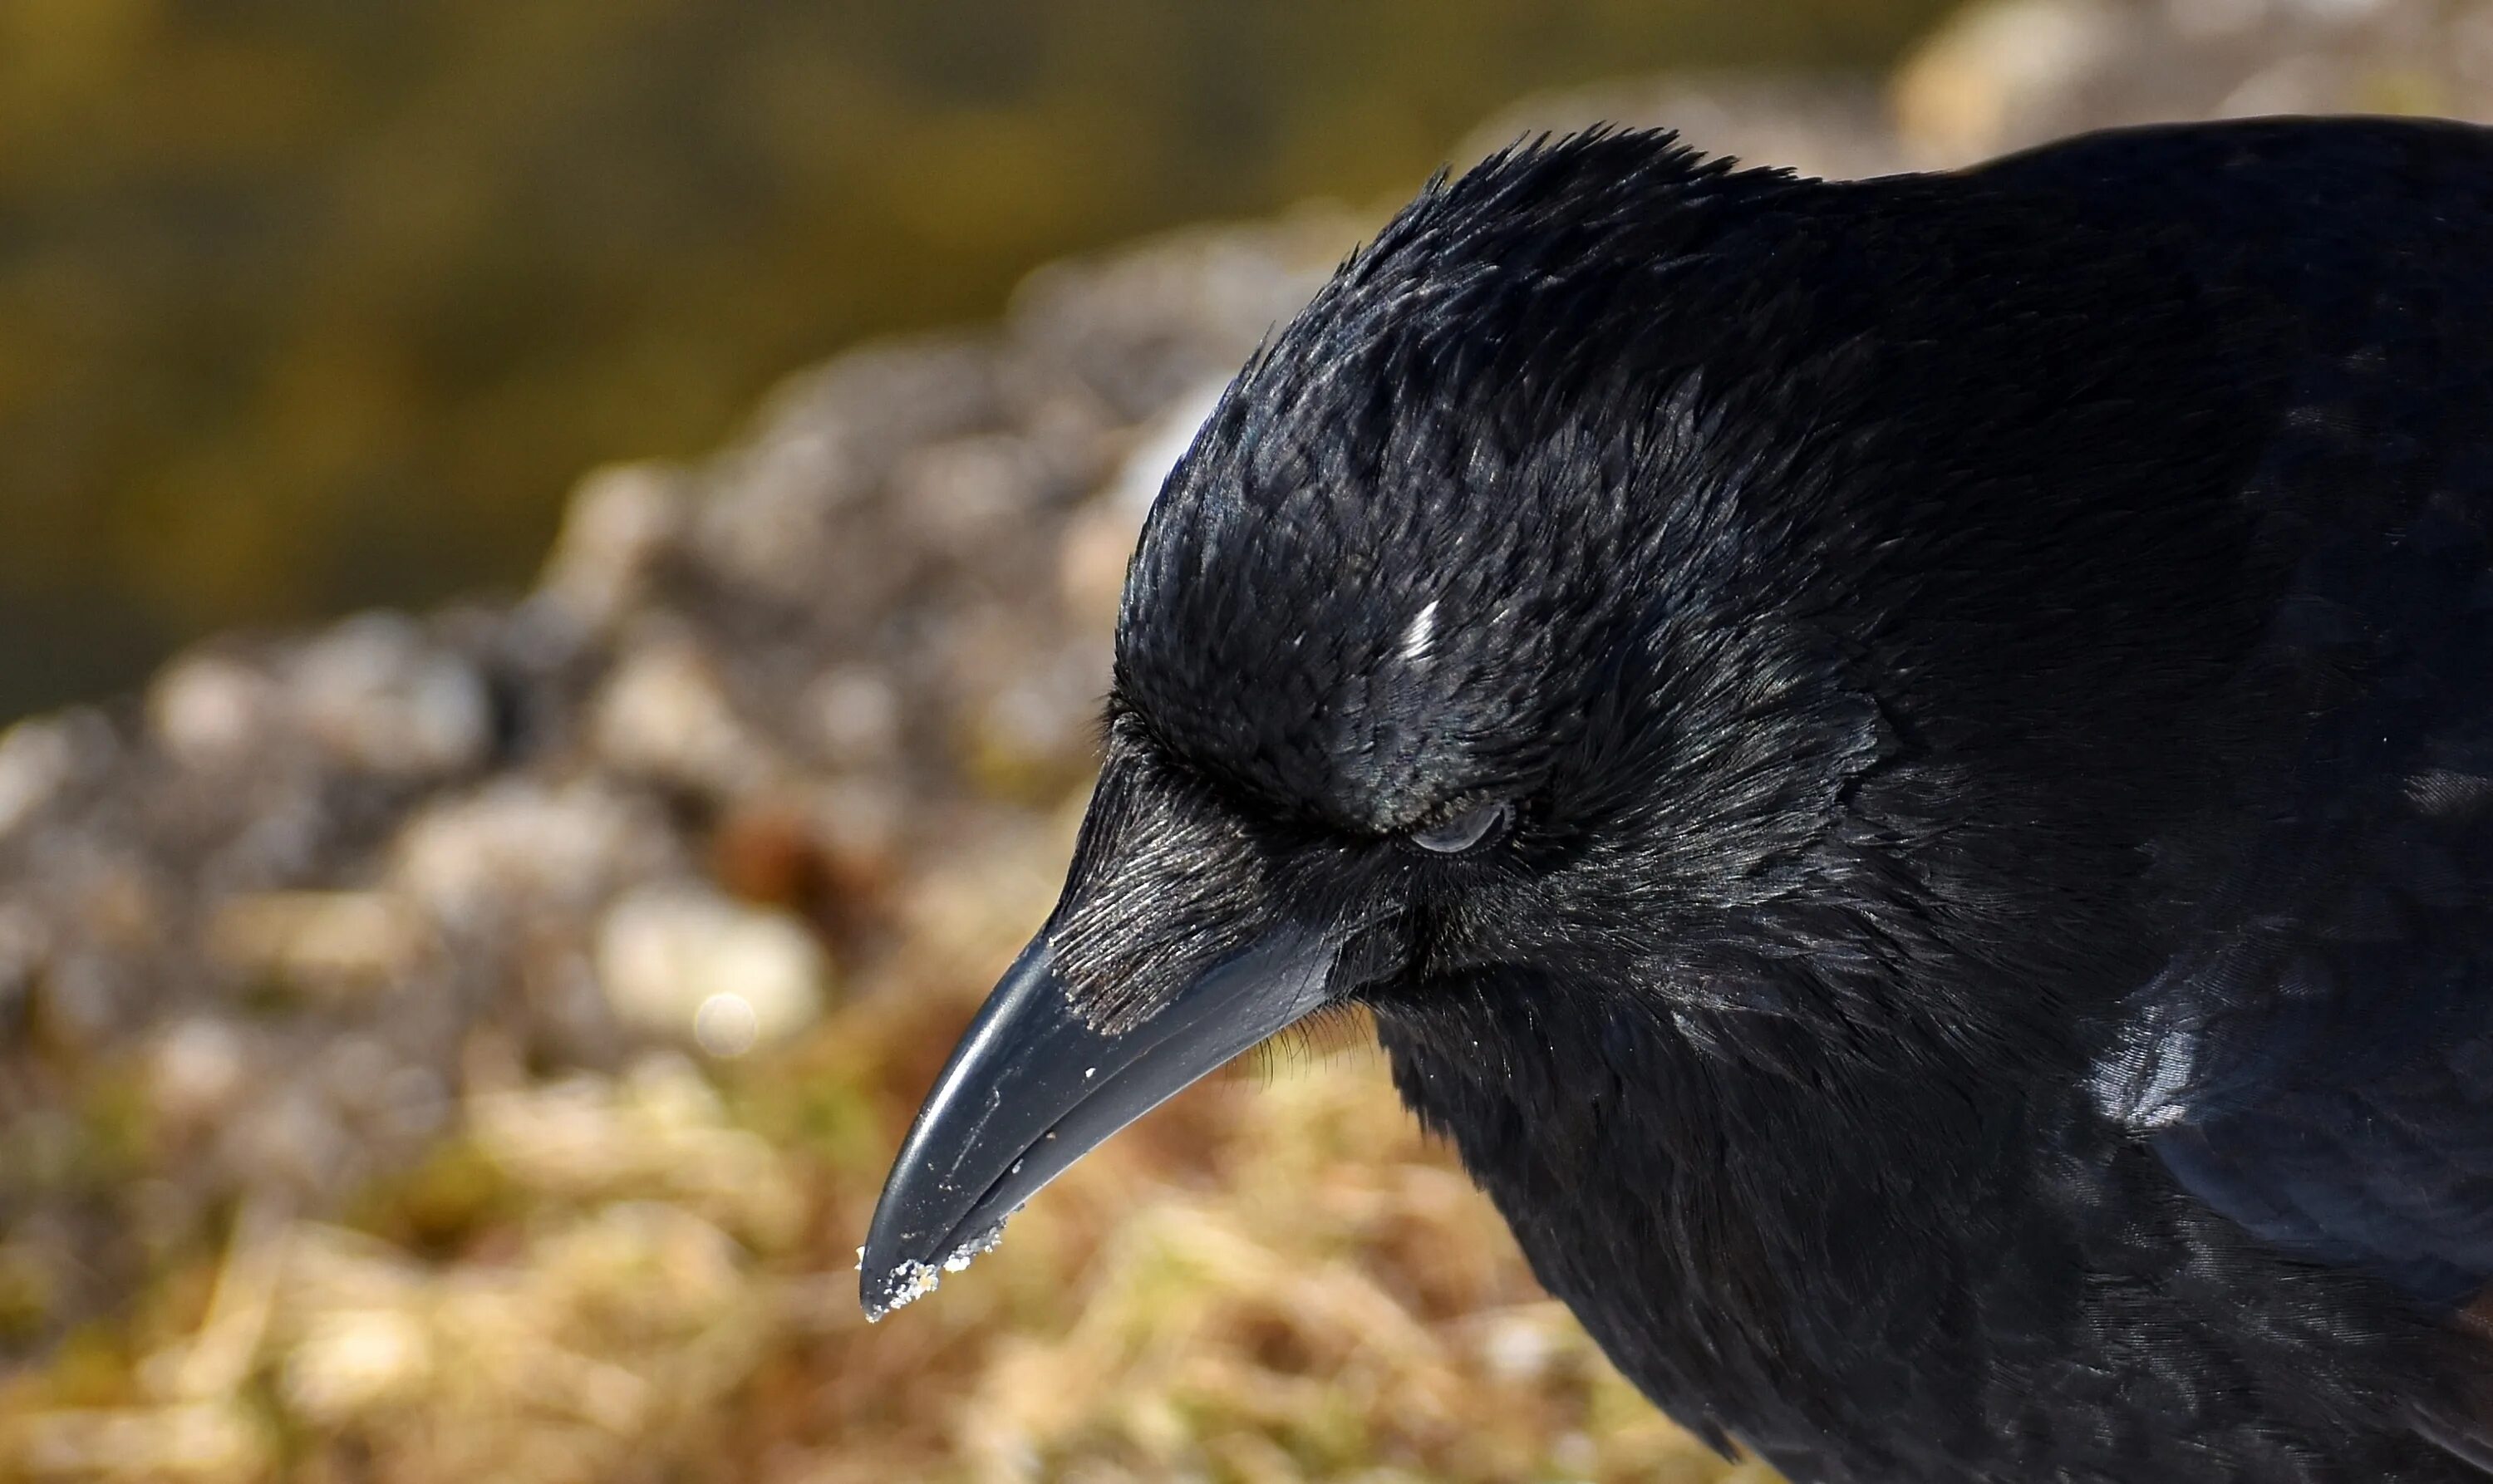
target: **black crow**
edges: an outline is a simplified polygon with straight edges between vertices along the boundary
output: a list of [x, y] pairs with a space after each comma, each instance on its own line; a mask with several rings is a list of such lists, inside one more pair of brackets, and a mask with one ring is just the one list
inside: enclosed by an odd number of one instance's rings
[[2098, 134], [1963, 172], [1830, 184], [1705, 161], [1663, 134], [1601, 133], [1517, 148], [1420, 195], [1243, 370], [1157, 499], [1128, 572], [1101, 774], [1060, 905], [954, 1054], [889, 1176], [862, 1261], [869, 1312], [913, 1298], [1084, 1150], [1225, 1059], [1324, 1005], [1368, 1006], [1400, 1092], [1505, 1214], [1538, 1276], [1653, 1401], [1719, 1446], [1741, 1442], [1799, 1480], [2408, 1481], [2469, 1478], [2492, 1463], [2493, 988], [2493, 133], [2435, 122], [2280, 120]]

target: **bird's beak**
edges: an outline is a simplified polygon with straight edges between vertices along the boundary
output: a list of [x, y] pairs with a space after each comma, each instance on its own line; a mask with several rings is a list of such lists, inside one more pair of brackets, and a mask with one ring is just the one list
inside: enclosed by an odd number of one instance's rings
[[1006, 971], [944, 1068], [921, 1109], [885, 1185], [860, 1258], [860, 1300], [872, 1320], [928, 1291], [940, 1270], [955, 1269], [991, 1245], [1007, 1216], [1090, 1149], [1225, 1062], [1326, 1004], [1337, 944], [1328, 933], [1285, 923], [1201, 975], [1141, 1024], [1110, 1034], [1086, 1025], [1053, 968], [1044, 932]]

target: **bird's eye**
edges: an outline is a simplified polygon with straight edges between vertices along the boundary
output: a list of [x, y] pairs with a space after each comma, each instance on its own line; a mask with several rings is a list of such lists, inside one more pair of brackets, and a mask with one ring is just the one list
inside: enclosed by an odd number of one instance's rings
[[1414, 832], [1408, 837], [1411, 843], [1424, 850], [1438, 854], [1459, 854], [1472, 849], [1501, 831], [1510, 816], [1510, 808], [1505, 802], [1491, 802], [1472, 808], [1431, 826]]

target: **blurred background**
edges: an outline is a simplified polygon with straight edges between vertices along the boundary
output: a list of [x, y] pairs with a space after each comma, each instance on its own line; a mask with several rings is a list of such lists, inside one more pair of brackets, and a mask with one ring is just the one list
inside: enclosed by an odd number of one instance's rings
[[347, 7], [303, 0], [7, 0], [0, 16], [0, 615], [15, 641], [0, 659], [0, 716], [129, 685], [175, 643], [216, 628], [521, 584], [552, 534], [562, 491], [592, 461], [704, 450], [778, 376], [867, 334], [993, 315], [1015, 280], [1043, 259], [1186, 221], [1265, 213], [1310, 195], [1370, 205], [1412, 188], [1486, 113], [1534, 88], [1669, 66], [1881, 66], [1945, 0], [1606, 0], [1546, 7], [1504, 0], [1372, 0], [1246, 6], [1140, 0], [570, 0]]
[[2493, 0], [1352, 0], [1250, 6], [1110, 0], [532, 0], [347, 8], [296, 0], [0, 0], [0, 1480], [1704, 1480], [1748, 1476], [1659, 1419], [1535, 1288], [1487, 1203], [1401, 1114], [1358, 1032], [1279, 1048], [1186, 1095], [1076, 1168], [944, 1291], [869, 1331], [855, 1309], [854, 1246], [911, 1110], [979, 996], [1051, 903], [1084, 795], [1122, 567], [1148, 501], [1231, 369], [1431, 171], [1543, 128], [1667, 123], [1706, 149], [1838, 176], [1953, 165], [2089, 126], [2311, 110], [2493, 115]]

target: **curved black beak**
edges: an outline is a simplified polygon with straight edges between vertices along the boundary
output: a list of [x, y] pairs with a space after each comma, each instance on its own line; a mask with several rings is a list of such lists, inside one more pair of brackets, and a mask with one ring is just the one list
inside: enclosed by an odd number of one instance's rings
[[1337, 945], [1328, 934], [1285, 924], [1200, 976], [1144, 1023], [1121, 1033], [1102, 1033], [1084, 1024], [1053, 970], [1044, 933], [1014, 962], [954, 1051], [919, 1112], [882, 1193], [860, 1258], [860, 1300], [871, 1321], [930, 1291], [942, 1271], [956, 1270], [994, 1244], [1007, 1216], [1090, 1149], [1225, 1062], [1327, 1003]]

